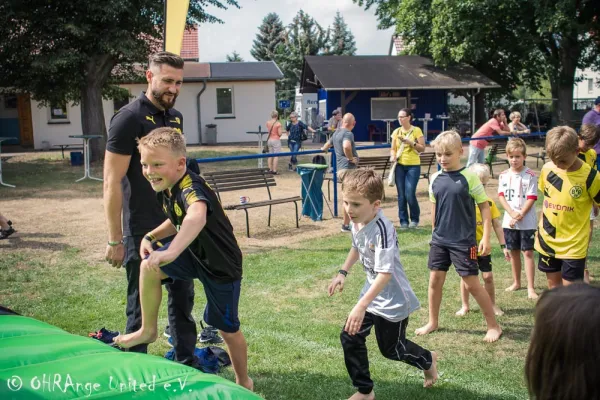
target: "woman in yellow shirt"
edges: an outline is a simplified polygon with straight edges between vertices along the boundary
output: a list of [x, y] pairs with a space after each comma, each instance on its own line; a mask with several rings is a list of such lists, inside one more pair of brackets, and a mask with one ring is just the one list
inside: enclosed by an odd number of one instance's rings
[[395, 180], [398, 196], [398, 204], [400, 225], [400, 229], [415, 228], [419, 225], [420, 210], [416, 195], [416, 189], [420, 175], [420, 159], [419, 154], [425, 150], [425, 140], [422, 132], [419, 127], [412, 126], [412, 113], [410, 109], [405, 108], [400, 110], [398, 114], [398, 119], [401, 126], [392, 132], [392, 145], [390, 153], [390, 161], [396, 162], [395, 168]]

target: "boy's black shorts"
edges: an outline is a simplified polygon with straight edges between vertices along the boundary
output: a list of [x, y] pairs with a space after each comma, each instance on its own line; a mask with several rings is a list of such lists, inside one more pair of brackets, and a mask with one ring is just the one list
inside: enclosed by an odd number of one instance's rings
[[492, 272], [492, 265], [491, 254], [484, 256], [478, 256], [477, 259], [478, 266], [480, 271], [483, 272]]
[[534, 249], [535, 236], [536, 230], [520, 230], [503, 228], [507, 250], [517, 250], [526, 251]]
[[[204, 321], [208, 324], [228, 333], [236, 333], [239, 329], [240, 323], [238, 317], [238, 307], [240, 295], [241, 284], [241, 280], [223, 283], [217, 281], [209, 277], [197, 259], [192, 255], [190, 250], [186, 249], [182, 254], [171, 263], [161, 267], [161, 271], [170, 278], [163, 280], [163, 283], [168, 283], [173, 280], [188, 280], [199, 279], [203, 285], [207, 301], [204, 313]], [[167, 250], [171, 242], [168, 242], [155, 251], [162, 251]]]
[[548, 273], [561, 272], [562, 278], [567, 281], [573, 282], [574, 281], [583, 280], [586, 263], [586, 258], [580, 259], [559, 259], [539, 254], [538, 269], [543, 272]]
[[479, 270], [477, 252], [477, 246], [461, 248], [454, 248], [444, 247], [431, 243], [430, 248], [428, 262], [428, 269], [436, 271], [448, 271], [451, 264], [455, 266], [456, 271], [461, 276], [478, 275]]

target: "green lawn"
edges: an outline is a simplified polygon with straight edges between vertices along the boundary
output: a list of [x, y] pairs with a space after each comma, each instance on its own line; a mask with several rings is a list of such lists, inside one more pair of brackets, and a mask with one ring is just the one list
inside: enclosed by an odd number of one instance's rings
[[[244, 277], [240, 310], [242, 327], [249, 344], [249, 366], [258, 393], [268, 399], [341, 399], [354, 392], [345, 370], [339, 336], [345, 317], [354, 305], [365, 276], [358, 264], [350, 273], [343, 294], [328, 298], [326, 294], [327, 284], [344, 260], [349, 247], [349, 236], [341, 235], [308, 243], [300, 250], [287, 248], [247, 255], [244, 262]], [[422, 377], [413, 369], [401, 363], [386, 360], [378, 352], [373, 335], [369, 339], [371, 370], [378, 399], [514, 399], [527, 397], [522, 371], [533, 319], [533, 302], [526, 300], [526, 291], [507, 294], [503, 289], [510, 284], [510, 265], [503, 261], [499, 247], [494, 240], [494, 270], [498, 293], [498, 303], [507, 313], [499, 319], [505, 334], [496, 344], [483, 344], [485, 324], [475, 302], [471, 301], [473, 311], [466, 317], [459, 319], [453, 315], [460, 306], [457, 275], [453, 272], [448, 275], [442, 306], [440, 331], [425, 337], [414, 338], [413, 330], [426, 322], [428, 271], [426, 267], [430, 229], [425, 228], [399, 233], [402, 261], [414, 289], [422, 303], [422, 309], [411, 316], [408, 336], [425, 347], [439, 352], [440, 382], [431, 390], [422, 389]], [[84, 335], [103, 326], [121, 330], [125, 327], [125, 295], [126, 285], [124, 271], [112, 269], [104, 264], [93, 265], [81, 261], [80, 250], [71, 246], [49, 260], [39, 260], [39, 252], [19, 251], [3, 253], [0, 259], [0, 303], [21, 313], [55, 325], [75, 334]], [[600, 247], [595, 240], [591, 250], [591, 271], [594, 276], [600, 275], [598, 251]], [[169, 349], [163, 337], [149, 349], [151, 353], [159, 356]], [[200, 315], [204, 301], [201, 285], [197, 284], [195, 317]], [[163, 301], [159, 330], [166, 325], [166, 309]], [[536, 278], [538, 290], [545, 286], [544, 277], [538, 273]], [[232, 380], [232, 372], [228, 368], [222, 375]]]

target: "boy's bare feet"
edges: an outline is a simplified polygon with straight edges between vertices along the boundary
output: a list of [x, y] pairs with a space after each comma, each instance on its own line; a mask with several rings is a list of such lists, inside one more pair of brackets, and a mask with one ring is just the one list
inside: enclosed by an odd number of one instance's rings
[[496, 316], [500, 316], [504, 315], [504, 313], [497, 305], [493, 304], [493, 309], [494, 313]]
[[151, 343], [157, 340], [157, 334], [150, 332], [146, 332], [141, 329], [137, 331], [129, 334], [127, 334], [118, 336], [113, 339], [114, 343], [123, 348], [130, 348], [137, 345], [145, 343]]
[[528, 299], [534, 300], [538, 299], [539, 296], [538, 295], [535, 291], [534, 289], [528, 289]]
[[509, 292], [519, 290], [521, 286], [519, 285], [521, 284], [514, 283], [513, 284], [505, 289], [506, 292]]
[[432, 357], [432, 361], [431, 366], [429, 370], [423, 370], [425, 378], [423, 387], [427, 388], [433, 386], [436, 382], [438, 378], [437, 363], [437, 353], [433, 351], [431, 353]]
[[463, 306], [463, 307], [454, 314], [457, 316], [464, 316], [471, 311], [470, 310], [468, 307]]
[[374, 392], [373, 390], [368, 394], [363, 394], [359, 392], [357, 392], [347, 400], [374, 400], [375, 398]]
[[255, 390], [254, 389], [254, 384], [252, 379], [248, 377], [247, 381], [243, 382], [235, 382], [239, 385], [251, 391]]
[[428, 334], [438, 329], [438, 326], [433, 324], [429, 322], [429, 323], [422, 327], [415, 330], [415, 334], [420, 336]]
[[500, 337], [502, 333], [502, 330], [499, 325], [494, 328], [492, 328], [488, 330], [485, 337], [484, 336], [484, 341], [491, 343], [497, 341]]

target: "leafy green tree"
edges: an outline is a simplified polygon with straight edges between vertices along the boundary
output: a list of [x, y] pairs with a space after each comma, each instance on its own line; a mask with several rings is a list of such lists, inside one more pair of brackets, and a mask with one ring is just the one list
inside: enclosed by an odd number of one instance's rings
[[244, 61], [241, 57], [239, 53], [236, 51], [235, 51], [230, 55], [226, 55], [226, 61], [229, 62], [242, 62]]
[[[0, 86], [13, 90], [31, 93], [32, 97], [44, 104], [70, 102], [80, 103], [83, 133], [106, 135], [102, 98], [123, 97], [123, 91], [114, 85], [120, 81], [131, 81], [135, 78], [142, 79], [138, 65], [145, 62], [152, 51], [162, 48], [164, 17], [163, 1], [149, 0], [106, 0], [84, 1], [62, 0], [3, 0], [0, 5]], [[223, 22], [204, 11], [207, 6], [223, 8], [230, 6], [238, 7], [237, 0], [190, 0], [187, 24]], [[103, 155], [103, 141], [93, 141], [93, 156]]]
[[285, 28], [277, 13], [270, 13], [266, 16], [265, 16], [254, 41], [250, 54], [258, 61], [269, 61], [274, 60], [277, 46], [285, 41]]
[[330, 38], [326, 54], [329, 55], [355, 55], [357, 50], [356, 47], [355, 37], [349, 28], [340, 12], [338, 11], [335, 16], [332, 28], [330, 30]]

